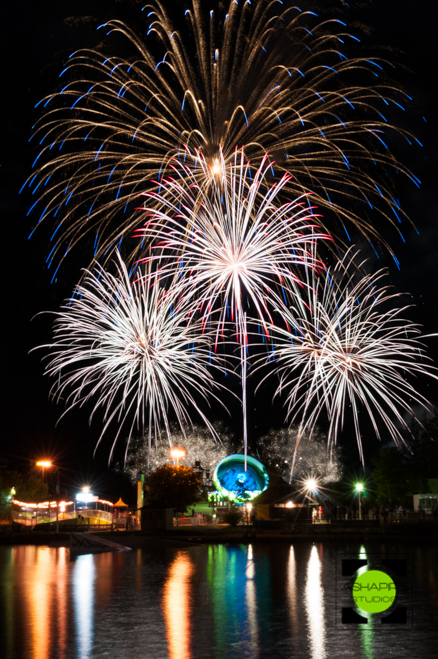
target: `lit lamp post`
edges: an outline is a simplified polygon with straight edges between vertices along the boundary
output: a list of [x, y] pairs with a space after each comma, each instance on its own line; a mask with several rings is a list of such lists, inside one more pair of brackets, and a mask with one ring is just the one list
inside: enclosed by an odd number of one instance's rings
[[[248, 538], [252, 534], [251, 515], [252, 508], [252, 504], [248, 502], [244, 506], [244, 510], [246, 513], [246, 515], [244, 515], [244, 537]], [[246, 518], [246, 525], [245, 522], [245, 516]]]
[[317, 488], [317, 483], [316, 479], [312, 478], [310, 478], [305, 481], [305, 489], [307, 490], [308, 494], [313, 493]]
[[42, 479], [44, 482], [44, 469], [46, 468], [50, 468], [52, 465], [51, 461], [43, 460], [36, 462], [36, 466], [41, 467], [42, 469]]
[[84, 486], [82, 489], [83, 497], [84, 502], [85, 500], [85, 508], [87, 511], [88, 507], [89, 496], [90, 491], [90, 487], [88, 486]]
[[[311, 499], [310, 495], [315, 493], [317, 489], [317, 480], [314, 478], [308, 478], [304, 483], [304, 488], [306, 492], [307, 498]], [[316, 523], [316, 513], [312, 508], [312, 521]]]
[[11, 533], [12, 531], [12, 520], [13, 522], [12, 509], [13, 499], [16, 493], [16, 491], [14, 487], [12, 487], [10, 491], [10, 495], [9, 498], [11, 503], [10, 510], [10, 523]]
[[179, 467], [179, 459], [182, 459], [186, 457], [186, 452], [185, 448], [181, 448], [176, 446], [171, 449], [170, 454], [173, 459], [177, 461], [177, 467]]
[[363, 490], [363, 484], [361, 483], [357, 483], [355, 487], [356, 490], [358, 494], [359, 506], [359, 517], [360, 521], [362, 519], [361, 506], [361, 493]]
[[251, 517], [252, 505], [251, 503], [247, 503], [246, 505], [247, 515], [247, 525], [248, 527], [251, 523]]
[[85, 503], [85, 509], [84, 513], [85, 513], [84, 517], [88, 518], [88, 526], [90, 523], [90, 518], [88, 514], [88, 502], [94, 501], [98, 498], [91, 493], [89, 486], [85, 486], [81, 488], [81, 492], [76, 495], [76, 501], [79, 502]]

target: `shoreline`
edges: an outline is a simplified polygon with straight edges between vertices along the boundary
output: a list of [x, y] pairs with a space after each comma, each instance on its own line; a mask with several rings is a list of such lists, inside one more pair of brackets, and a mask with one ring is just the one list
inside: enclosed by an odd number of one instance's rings
[[[380, 542], [423, 543], [434, 544], [438, 542], [438, 528], [416, 524], [397, 528], [341, 528], [329, 525], [314, 525], [294, 530], [265, 530], [237, 527], [214, 528], [202, 526], [181, 527], [166, 531], [107, 531], [103, 532], [93, 531], [90, 535], [100, 536], [127, 546], [133, 549], [153, 547], [182, 547], [207, 544], [248, 544], [308, 542], [325, 542], [330, 543], [343, 542]], [[28, 532], [10, 533], [0, 533], [0, 546], [10, 546], [33, 545], [59, 547], [69, 547], [70, 536], [68, 532], [52, 533], [38, 533]]]

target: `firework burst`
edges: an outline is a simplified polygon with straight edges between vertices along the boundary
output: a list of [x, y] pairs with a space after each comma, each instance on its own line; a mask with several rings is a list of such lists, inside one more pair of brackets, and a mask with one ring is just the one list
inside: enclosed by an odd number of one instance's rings
[[[276, 306], [285, 307], [286, 297], [283, 293], [295, 294], [300, 281], [298, 265], [313, 268], [324, 268], [323, 264], [317, 259], [315, 245], [319, 239], [329, 239], [327, 235], [318, 231], [314, 220], [319, 219], [305, 194], [289, 203], [278, 201], [282, 191], [290, 184], [291, 175], [285, 173], [280, 181], [271, 186], [265, 179], [270, 166], [266, 155], [257, 169], [252, 169], [242, 150], [236, 151], [228, 166], [221, 152], [214, 173], [202, 153], [187, 153], [187, 165], [175, 159], [172, 167], [177, 176], [160, 181], [159, 192], [144, 193], [146, 222], [136, 233], [151, 244], [156, 256], [147, 256], [142, 260], [158, 262], [158, 276], [162, 279], [170, 277], [174, 278], [174, 290], [179, 289], [184, 298], [197, 299], [204, 321], [211, 316], [215, 303], [220, 299], [218, 333], [225, 323], [228, 311], [239, 335], [242, 319], [245, 314], [245, 298], [249, 299], [255, 310], [255, 317], [262, 319], [267, 334], [266, 316], [270, 317], [267, 303], [275, 301]], [[200, 187], [193, 171], [195, 167], [202, 172], [202, 178], [211, 180], [208, 192]], [[163, 207], [162, 211], [155, 210], [157, 206]]]
[[408, 376], [426, 375], [437, 379], [436, 370], [425, 355], [419, 336], [421, 332], [418, 326], [405, 317], [406, 306], [397, 306], [398, 294], [390, 293], [390, 287], [382, 282], [386, 272], [381, 270], [372, 275], [358, 276], [358, 269], [353, 267], [351, 251], [327, 276], [318, 276], [312, 268], [308, 270], [308, 294], [307, 299], [295, 298], [296, 308], [288, 310], [286, 317], [292, 330], [271, 327], [274, 336], [276, 367], [280, 380], [275, 396], [287, 392], [288, 417], [293, 420], [301, 416], [301, 432], [313, 429], [321, 413], [325, 410], [329, 420], [328, 442], [334, 445], [350, 404], [361, 460], [363, 455], [359, 419], [359, 408], [366, 410], [378, 439], [380, 437], [377, 419], [381, 419], [396, 444], [403, 439], [400, 429], [410, 432], [403, 415], [407, 413], [414, 418], [413, 403], [430, 410], [430, 404], [407, 380]]
[[257, 440], [256, 452], [260, 460], [270, 468], [275, 470], [284, 476], [289, 476], [292, 463], [296, 454], [294, 474], [295, 481], [299, 480], [306, 481], [310, 474], [317, 478], [321, 484], [340, 481], [342, 477], [342, 466], [339, 448], [330, 452], [327, 445], [327, 435], [316, 428], [312, 433], [305, 431], [304, 437], [300, 436], [300, 430], [297, 426], [278, 430], [273, 430]]
[[[182, 462], [185, 466], [196, 467], [196, 462], [199, 462], [203, 470], [212, 473], [216, 465], [231, 452], [231, 435], [226, 431], [221, 423], [215, 422], [213, 425], [216, 437], [220, 437], [220, 442], [215, 440], [208, 428], [196, 424], [184, 433], [177, 427], [171, 424], [171, 433], [173, 445], [183, 446], [187, 454]], [[127, 474], [132, 482], [136, 483], [138, 471], [148, 472], [166, 464], [175, 464], [170, 454], [169, 445], [164, 438], [157, 440], [150, 449], [147, 435], [130, 440], [123, 472]]]
[[158, 0], [144, 6], [148, 27], [144, 40], [128, 26], [115, 19], [99, 27], [108, 34], [120, 36], [133, 55], [126, 58], [103, 54], [104, 47], [74, 52], [60, 75], [63, 89], [42, 99], [43, 114], [34, 126], [33, 140], [41, 145], [28, 184], [36, 198], [30, 210], [39, 218], [37, 223], [50, 220], [54, 224], [48, 263], [56, 265], [64, 258], [65, 252], [87, 236], [97, 259], [110, 258], [112, 250], [138, 225], [138, 215], [130, 211], [151, 178], [160, 178], [171, 158], [184, 155], [184, 145], [203, 152], [213, 167], [221, 147], [226, 162], [233, 158], [235, 148], [244, 145], [250, 158], [258, 165], [268, 150], [281, 170], [294, 174], [290, 184], [291, 199], [314, 190], [316, 205], [323, 210], [330, 225], [328, 232], [345, 238], [352, 226], [370, 240], [379, 240], [378, 223], [370, 216], [377, 211], [397, 228], [404, 215], [392, 191], [388, 171], [407, 176], [416, 186], [420, 182], [390, 153], [391, 133], [396, 133], [411, 144], [416, 138], [388, 122], [387, 113], [402, 112], [411, 99], [386, 81], [385, 71], [392, 66], [386, 61], [353, 55], [357, 38], [349, 33], [342, 20], [320, 20], [315, 13], [267, 0], [233, 0], [208, 13], [198, 0], [174, 7], [170, 14]]
[[[216, 341], [223, 330], [228, 312], [231, 314], [241, 352], [242, 379], [244, 414], [244, 434], [245, 456], [247, 445], [246, 416], [246, 358], [248, 342], [247, 315], [254, 316], [268, 334], [267, 318], [273, 323], [269, 308], [274, 304], [281, 314], [286, 308], [286, 294], [293, 294], [299, 285], [298, 266], [303, 263], [312, 268], [320, 266], [313, 250], [309, 252], [309, 246], [314, 246], [318, 238], [328, 237], [315, 231], [314, 219], [306, 197], [282, 204], [278, 204], [278, 195], [291, 179], [286, 173], [278, 183], [261, 192], [269, 165], [265, 155], [259, 168], [252, 172], [242, 150], [235, 152], [233, 160], [227, 165], [221, 153], [217, 163], [217, 170], [212, 174], [208, 163], [202, 154], [189, 155], [203, 173], [202, 178], [212, 179], [208, 194], [197, 183], [193, 165], [183, 165], [176, 159], [174, 169], [178, 177], [162, 180], [160, 193], [153, 192], [144, 194], [154, 204], [144, 209], [148, 219], [139, 234], [151, 243], [157, 254], [144, 260], [158, 262], [158, 277], [173, 279], [172, 289], [187, 303], [191, 303], [199, 309], [204, 329], [214, 314], [219, 314]], [[164, 211], [155, 210], [156, 206], [164, 206]]]
[[184, 426], [191, 423], [188, 408], [195, 409], [212, 434], [216, 437], [214, 429], [194, 399], [201, 397], [207, 400], [218, 387], [209, 371], [218, 366], [219, 359], [211, 350], [213, 331], [200, 331], [199, 321], [187, 325], [188, 306], [174, 304], [170, 296], [150, 277], [144, 283], [136, 282], [131, 284], [126, 267], [119, 256], [116, 276], [98, 266], [95, 272], [86, 272], [83, 285], [78, 286], [74, 295], [56, 315], [53, 343], [39, 347], [51, 350], [45, 374], [58, 378], [50, 391], [56, 401], [60, 401], [68, 391], [65, 413], [94, 399], [94, 407], [89, 421], [100, 407], [104, 409], [104, 425], [98, 444], [113, 420], [120, 425], [111, 449], [110, 460], [120, 432], [125, 422], [131, 418], [129, 436], [135, 427], [148, 428], [150, 448], [152, 432], [158, 433], [163, 423], [172, 446], [168, 412], [172, 410], [183, 432]]

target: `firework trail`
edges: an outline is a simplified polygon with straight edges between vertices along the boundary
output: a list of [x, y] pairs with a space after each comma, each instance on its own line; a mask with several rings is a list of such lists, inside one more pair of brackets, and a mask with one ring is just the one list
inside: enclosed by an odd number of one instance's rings
[[112, 421], [119, 422], [119, 427], [110, 454], [111, 459], [117, 439], [125, 421], [132, 415], [129, 438], [135, 426], [149, 429], [149, 448], [151, 444], [152, 428], [157, 434], [163, 422], [171, 446], [172, 445], [168, 413], [170, 407], [183, 431], [186, 424], [191, 423], [187, 407], [194, 407], [214, 437], [214, 429], [197, 404], [194, 394], [208, 400], [211, 395], [218, 400], [211, 390], [220, 388], [210, 373], [211, 367], [218, 368], [219, 359], [211, 350], [214, 334], [214, 330], [200, 332], [200, 321], [187, 325], [187, 306], [174, 304], [171, 297], [150, 277], [144, 283], [136, 282], [132, 285], [125, 265], [119, 256], [115, 276], [97, 265], [96, 272], [86, 272], [83, 285], [78, 286], [73, 297], [56, 314], [53, 343], [40, 347], [50, 349], [45, 374], [57, 378], [50, 392], [58, 403], [70, 389], [66, 399], [66, 413], [76, 406], [82, 406], [91, 400], [95, 401], [90, 421], [98, 408], [104, 408], [104, 425], [98, 444]]
[[106, 46], [74, 51], [60, 75], [62, 88], [39, 102], [43, 113], [33, 128], [33, 141], [40, 146], [28, 184], [35, 198], [29, 211], [35, 214], [35, 229], [42, 221], [54, 224], [47, 263], [55, 268], [74, 245], [86, 237], [97, 259], [109, 259], [112, 251], [138, 226], [138, 215], [131, 212], [137, 195], [146, 189], [149, 179], [163, 176], [170, 158], [184, 156], [184, 145], [203, 152], [212, 165], [219, 157], [219, 145], [226, 161], [232, 160], [235, 148], [244, 145], [252, 161], [258, 165], [269, 150], [279, 170], [293, 173], [290, 185], [291, 199], [313, 190], [315, 205], [325, 213], [328, 232], [345, 240], [352, 228], [371, 241], [380, 240], [375, 213], [398, 228], [405, 216], [392, 190], [389, 173], [402, 174], [418, 186], [419, 182], [388, 149], [393, 137], [416, 141], [410, 133], [389, 123], [390, 114], [403, 112], [411, 99], [387, 81], [386, 72], [393, 65], [374, 57], [355, 56], [358, 40], [341, 20], [320, 20], [315, 13], [281, 2], [232, 0], [209, 12], [196, 0], [174, 5], [170, 12], [157, 0], [144, 6], [148, 34], [142, 39], [127, 25], [114, 19], [100, 26], [102, 32], [125, 41], [126, 50], [133, 52], [127, 58], [103, 54]]
[[[259, 168], [252, 171], [243, 150], [235, 151], [233, 160], [227, 165], [221, 153], [213, 172], [204, 156], [199, 153], [186, 155], [193, 163], [184, 165], [177, 159], [172, 167], [177, 176], [160, 181], [160, 192], [145, 193], [146, 200], [153, 203], [143, 209], [148, 219], [137, 234], [150, 243], [157, 254], [143, 259], [157, 264], [157, 276], [162, 279], [172, 278], [172, 291], [200, 311], [202, 326], [206, 327], [211, 317], [218, 315], [216, 342], [223, 333], [228, 313], [235, 326], [241, 361], [243, 400], [244, 438], [245, 456], [247, 447], [246, 406], [246, 363], [248, 346], [247, 315], [254, 317], [269, 335], [267, 321], [273, 322], [269, 308], [273, 305], [282, 314], [286, 309], [287, 295], [293, 295], [300, 285], [299, 267], [303, 262], [308, 267], [323, 267], [316, 257], [315, 244], [319, 238], [328, 238], [315, 230], [313, 209], [309, 207], [307, 197], [302, 197], [291, 202], [280, 204], [277, 198], [292, 177], [285, 173], [281, 180], [272, 186], [265, 186], [269, 164], [265, 155]], [[193, 162], [202, 173], [202, 179], [211, 181], [208, 191], [198, 185]], [[157, 206], [163, 207], [163, 211], [156, 210]]]
[[310, 267], [307, 272], [309, 296], [295, 299], [296, 307], [285, 314], [291, 330], [272, 326], [276, 371], [281, 379], [275, 395], [287, 392], [286, 404], [290, 420], [301, 416], [300, 432], [312, 431], [322, 411], [326, 411], [329, 419], [328, 442], [335, 445], [349, 403], [351, 407], [357, 441], [362, 462], [363, 456], [359, 419], [359, 407], [363, 406], [371, 420], [376, 436], [380, 438], [377, 420], [379, 416], [396, 444], [403, 438], [397, 423], [409, 433], [409, 428], [403, 417], [405, 412], [415, 418], [412, 401], [429, 410], [429, 402], [406, 380], [407, 376], [427, 375], [437, 379], [436, 368], [430, 365], [430, 359], [424, 355], [423, 345], [418, 339], [421, 332], [418, 326], [404, 316], [407, 306], [397, 306], [398, 294], [391, 293], [389, 286], [382, 282], [387, 272], [380, 270], [372, 275], [358, 276], [358, 269], [354, 267], [352, 253], [350, 249], [344, 259], [326, 276], [319, 276]]

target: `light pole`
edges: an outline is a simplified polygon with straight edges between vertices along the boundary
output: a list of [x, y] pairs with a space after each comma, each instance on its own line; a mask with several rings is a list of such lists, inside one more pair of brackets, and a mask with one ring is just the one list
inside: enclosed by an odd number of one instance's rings
[[[44, 483], [44, 470], [52, 467], [57, 470], [56, 498], [56, 533], [60, 532], [59, 531], [59, 499], [60, 495], [59, 476], [59, 467], [56, 467], [51, 461], [47, 460], [41, 460], [36, 463], [36, 466], [41, 467], [42, 471], [42, 479]], [[49, 500], [48, 515], [48, 522], [50, 523], [51, 519], [50, 502]]]
[[359, 520], [363, 519], [362, 518], [361, 505], [361, 493], [363, 490], [363, 484], [361, 483], [357, 483], [355, 487], [356, 490], [358, 494], [359, 506]]
[[306, 489], [308, 493], [314, 493], [317, 488], [317, 482], [315, 478], [310, 478], [305, 481], [305, 489]]
[[46, 468], [50, 468], [52, 465], [51, 461], [45, 460], [41, 460], [36, 463], [36, 467], [37, 466], [42, 468], [42, 479], [44, 483], [44, 469]]
[[248, 502], [248, 503], [245, 504], [244, 508], [246, 512], [246, 526], [245, 523], [245, 515], [244, 518], [244, 537], [249, 538], [252, 533], [251, 514], [252, 508], [252, 504]]
[[10, 491], [10, 497], [9, 495], [10, 505], [10, 529], [12, 533], [12, 528], [13, 520], [12, 511], [13, 497], [15, 496], [16, 492], [15, 488], [13, 486]]
[[56, 533], [59, 533], [59, 504], [60, 494], [59, 473], [59, 468], [57, 468], [57, 475], [56, 496]]
[[177, 463], [177, 467], [179, 467], [179, 459], [185, 458], [186, 456], [186, 452], [185, 448], [181, 448], [176, 446], [171, 449], [170, 454], [173, 459], [176, 459]]
[[84, 486], [82, 489], [82, 491], [85, 496], [84, 498], [85, 502], [85, 509], [88, 510], [88, 503], [89, 497], [86, 495], [89, 495], [90, 491], [90, 487], [88, 486]]
[[[304, 489], [306, 493], [306, 497], [310, 500], [311, 500], [311, 494], [313, 495], [317, 492], [317, 488], [318, 484], [316, 479], [314, 478], [308, 478], [304, 483]], [[315, 523], [316, 523], [316, 509], [312, 509], [312, 517], [311, 521]]]
[[247, 525], [248, 527], [251, 523], [251, 517], [252, 505], [251, 503], [247, 503], [246, 505], [247, 513]]

